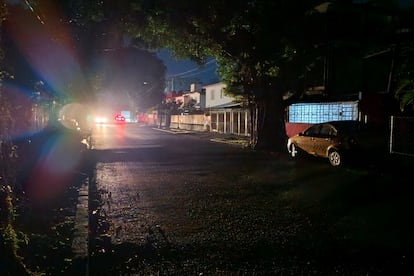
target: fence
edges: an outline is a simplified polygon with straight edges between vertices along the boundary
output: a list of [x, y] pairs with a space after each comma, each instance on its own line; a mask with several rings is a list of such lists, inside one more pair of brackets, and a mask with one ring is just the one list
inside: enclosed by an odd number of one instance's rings
[[210, 130], [212, 131], [216, 131], [220, 133], [227, 133], [240, 135], [244, 136], [248, 136], [250, 133], [250, 112], [246, 109], [222, 109], [220, 110], [215, 110], [210, 112], [211, 119]]
[[410, 156], [414, 156], [414, 117], [409, 117], [391, 116], [390, 123], [390, 130], [389, 149], [391, 154], [398, 154]]
[[208, 130], [209, 121], [209, 117], [203, 114], [190, 114], [186, 115], [171, 115], [171, 122], [170, 127], [174, 128], [183, 129], [189, 130], [204, 131]]
[[244, 136], [249, 136], [250, 132], [250, 117], [248, 110], [244, 109], [224, 109], [220, 110], [209, 111], [208, 115], [204, 114], [172, 115], [171, 116], [171, 122], [170, 126], [173, 128], [201, 131], [211, 131], [228, 134], [234, 134]]

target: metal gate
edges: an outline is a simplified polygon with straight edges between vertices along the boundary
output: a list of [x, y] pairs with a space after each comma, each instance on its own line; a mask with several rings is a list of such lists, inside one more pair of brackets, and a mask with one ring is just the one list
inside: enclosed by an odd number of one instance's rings
[[390, 125], [390, 132], [389, 147], [390, 153], [394, 154], [398, 154], [412, 156], [414, 157], [414, 117], [409, 117], [391, 116]]

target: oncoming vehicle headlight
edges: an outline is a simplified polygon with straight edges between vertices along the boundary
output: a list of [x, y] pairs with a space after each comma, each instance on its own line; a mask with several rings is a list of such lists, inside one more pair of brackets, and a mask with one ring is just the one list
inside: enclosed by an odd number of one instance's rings
[[107, 118], [105, 117], [96, 117], [95, 119], [95, 123], [106, 123], [107, 122]]

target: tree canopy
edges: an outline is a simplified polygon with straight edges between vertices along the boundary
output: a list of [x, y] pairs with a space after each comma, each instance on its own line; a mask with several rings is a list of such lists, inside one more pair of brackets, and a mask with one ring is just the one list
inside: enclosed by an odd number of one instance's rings
[[[67, 22], [84, 51], [84, 57], [90, 56], [97, 45], [86, 47], [94, 39], [100, 40], [101, 49], [123, 48], [127, 45], [146, 50], [166, 48], [171, 49], [177, 58], [189, 58], [202, 64], [210, 57], [216, 58], [221, 79], [227, 84], [227, 92], [245, 97], [249, 104], [252, 124], [251, 144], [254, 148], [284, 151], [286, 139], [285, 126], [285, 107], [289, 102], [283, 100], [288, 91], [298, 98], [311, 86], [323, 87], [324, 93], [331, 94], [362, 90], [376, 90], [386, 86], [389, 92], [398, 80], [393, 77], [404, 74], [391, 74], [397, 69], [395, 56], [399, 55], [397, 34], [400, 29], [403, 16], [398, 7], [398, 1], [360, 1], [280, 0], [276, 1], [264, 0], [238, 1], [234, 0], [188, 1], [184, 0], [170, 1], [161, 0], [99, 1], [86, 0], [82, 1], [56, 1], [67, 18]], [[368, 57], [382, 52], [390, 54], [381, 63], [382, 68], [373, 65], [366, 71]], [[34, 10], [43, 11], [46, 1], [37, 1]], [[378, 84], [371, 85], [370, 79], [382, 79]], [[382, 71], [381, 75], [374, 75], [374, 71]], [[94, 84], [101, 83], [98, 76]], [[39, 13], [41, 19], [47, 15]]]
[[95, 78], [96, 90], [99, 90], [98, 96], [105, 98], [109, 96], [110, 100], [106, 104], [116, 103], [121, 109], [129, 109], [130, 103], [135, 103], [136, 107], [142, 111], [146, 111], [147, 108], [153, 107], [162, 101], [164, 97], [163, 91], [165, 83], [165, 65], [156, 56], [145, 51], [133, 48], [127, 48], [123, 49], [118, 49], [111, 51], [101, 52], [91, 63], [91, 73]]
[[7, 6], [9, 15], [3, 29], [3, 43], [6, 47], [6, 68], [15, 78], [14, 82], [19, 82], [28, 85], [33, 85], [39, 81], [43, 82], [47, 93], [59, 99], [89, 103], [93, 102], [109, 89], [114, 93], [117, 99], [126, 99], [122, 102], [134, 103], [139, 109], [144, 109], [154, 105], [162, 100], [165, 83], [165, 66], [155, 53], [133, 47], [127, 40], [115, 17], [101, 16], [100, 3], [86, 1], [82, 3], [77, 1], [25, 1], [20, 3], [16, 2]]
[[250, 102], [253, 128], [251, 145], [256, 148], [284, 150], [286, 135], [284, 129], [284, 108], [281, 95], [290, 87], [297, 89], [302, 85], [300, 76], [303, 72], [303, 61], [297, 58], [302, 53], [306, 43], [304, 29], [305, 15], [314, 5], [314, 1], [193, 1], [171, 1], [131, 1], [131, 10], [127, 22], [127, 29], [137, 40], [146, 42], [149, 47], [166, 47], [172, 49], [178, 57], [187, 57], [202, 63], [209, 56], [213, 56], [218, 60], [220, 78], [227, 84], [227, 90], [233, 94], [245, 96]]
[[299, 97], [310, 86], [321, 86], [326, 94], [357, 92], [361, 90], [390, 90], [395, 80], [389, 77], [393, 72], [391, 65], [396, 58], [390, 54], [368, 69], [367, 55], [379, 52], [393, 53], [390, 49], [398, 42], [397, 32], [401, 27], [402, 14], [397, 1], [319, 1], [289, 0], [269, 1], [265, 0], [239, 1], [187, 1], [183, 0], [171, 1], [145, 1], [135, 0], [128, 3], [130, 10], [125, 18], [125, 26], [138, 43], [142, 43], [149, 47], [166, 47], [172, 49], [177, 56], [190, 58], [201, 63], [209, 56], [214, 56], [218, 61], [220, 76], [231, 93], [245, 96], [250, 102], [252, 121], [251, 145], [258, 149], [285, 150], [284, 110], [287, 103], [283, 101], [283, 95], [290, 90]]

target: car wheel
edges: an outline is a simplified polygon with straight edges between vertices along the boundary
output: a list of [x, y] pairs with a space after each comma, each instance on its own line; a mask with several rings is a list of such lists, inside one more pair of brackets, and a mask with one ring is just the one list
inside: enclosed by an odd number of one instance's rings
[[290, 155], [293, 159], [294, 158], [298, 156], [298, 149], [295, 144], [291, 144], [290, 149]]
[[337, 166], [341, 165], [341, 155], [338, 151], [334, 150], [331, 150], [333, 151], [329, 152], [329, 156], [328, 157], [331, 165], [333, 166]]

